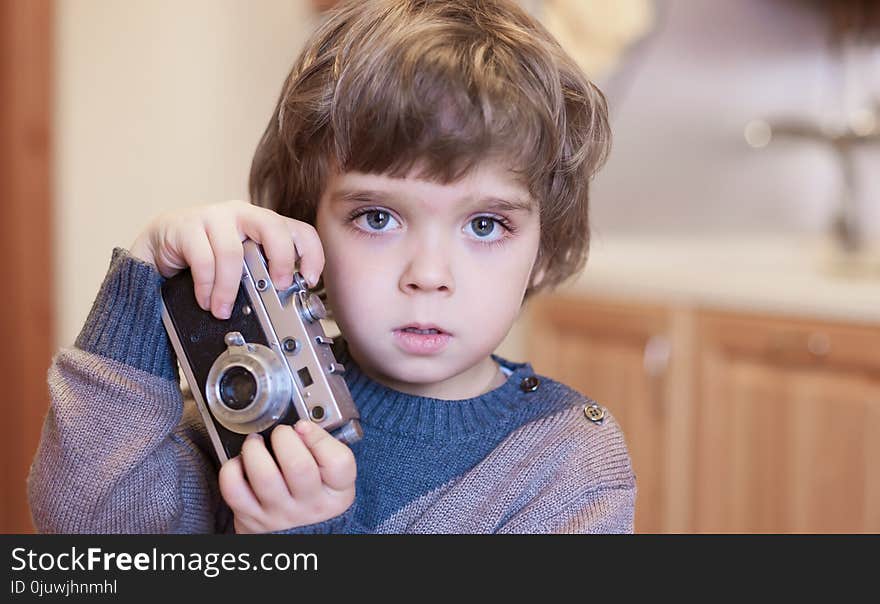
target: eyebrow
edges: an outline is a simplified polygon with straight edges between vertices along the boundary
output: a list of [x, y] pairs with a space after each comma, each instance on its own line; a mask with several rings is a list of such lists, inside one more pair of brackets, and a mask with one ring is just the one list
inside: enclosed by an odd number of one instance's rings
[[[534, 210], [534, 205], [530, 199], [523, 199], [517, 198], [507, 199], [490, 195], [479, 199], [476, 204], [491, 210], [514, 212], [520, 211], [531, 214]], [[343, 190], [335, 191], [330, 198], [345, 203], [356, 203], [390, 199], [395, 202], [396, 196], [385, 191], [367, 190], [363, 189], [353, 190]]]

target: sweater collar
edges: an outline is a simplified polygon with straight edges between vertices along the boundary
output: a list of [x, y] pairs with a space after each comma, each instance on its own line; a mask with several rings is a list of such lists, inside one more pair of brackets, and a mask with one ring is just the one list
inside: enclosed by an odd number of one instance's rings
[[511, 371], [504, 383], [491, 390], [476, 397], [458, 400], [449, 400], [413, 395], [389, 388], [366, 375], [348, 353], [345, 341], [339, 336], [333, 348], [335, 356], [346, 368], [344, 377], [364, 425], [402, 434], [431, 439], [451, 440], [465, 438], [474, 434], [493, 432], [516, 417], [525, 413], [527, 405], [537, 393], [525, 391], [521, 386], [523, 379], [536, 375], [530, 363], [516, 363], [494, 354], [490, 355], [496, 362]]

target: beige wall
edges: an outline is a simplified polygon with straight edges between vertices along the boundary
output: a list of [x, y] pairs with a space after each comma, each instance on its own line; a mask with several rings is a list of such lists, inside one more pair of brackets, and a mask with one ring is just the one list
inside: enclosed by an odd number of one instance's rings
[[56, 204], [58, 345], [72, 344], [87, 314], [107, 267], [114, 246], [128, 247], [151, 216], [174, 207], [245, 197], [250, 157], [272, 111], [283, 80], [314, 19], [306, 3], [287, 0], [188, 0], [182, 3], [169, 0], [60, 0], [56, 7], [55, 200]]
[[[175, 207], [247, 197], [246, 185], [251, 156], [277, 99], [284, 78], [315, 21], [308, 2], [291, 0], [188, 0], [180, 3], [169, 0], [60, 0], [57, 10], [55, 198], [56, 202], [58, 346], [71, 345], [87, 315], [106, 270], [114, 246], [128, 247], [152, 216]], [[516, 344], [506, 343], [501, 350], [510, 351]]]
[[[839, 127], [848, 112], [870, 108], [880, 97], [880, 47], [850, 54], [848, 83], [843, 80], [843, 68], [828, 51], [825, 23], [809, 2], [769, 2], [765, 0], [665, 0], [657, 3], [657, 31], [633, 50], [619, 71], [602, 87], [609, 96], [614, 148], [593, 189], [593, 223], [597, 237], [625, 234], [748, 234], [753, 233], [824, 234], [842, 195], [841, 169], [829, 146], [796, 139], [775, 138], [766, 148], [754, 149], [747, 144], [743, 132], [751, 120], [796, 121]], [[875, 140], [854, 152], [860, 223], [867, 233], [880, 239], [880, 170], [880, 145]]]

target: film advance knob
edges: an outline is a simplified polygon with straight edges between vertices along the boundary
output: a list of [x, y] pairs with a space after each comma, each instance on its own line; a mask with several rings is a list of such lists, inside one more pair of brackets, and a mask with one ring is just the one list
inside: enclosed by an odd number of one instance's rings
[[327, 316], [326, 310], [323, 303], [317, 295], [305, 294], [301, 297], [303, 308], [303, 318], [308, 321], [315, 322], [321, 319], [325, 319]]
[[291, 287], [293, 289], [296, 291], [308, 291], [308, 284], [304, 277], [297, 270], [294, 274], [294, 278]]

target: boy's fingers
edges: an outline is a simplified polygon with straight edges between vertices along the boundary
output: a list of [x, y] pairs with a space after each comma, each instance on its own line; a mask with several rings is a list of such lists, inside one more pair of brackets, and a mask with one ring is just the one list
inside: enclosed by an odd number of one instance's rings
[[275, 461], [264, 444], [263, 437], [256, 433], [251, 433], [245, 440], [242, 446], [241, 455], [247, 480], [261, 506], [265, 509], [282, 503], [291, 496], [283, 477]]
[[315, 286], [324, 268], [325, 260], [323, 247], [316, 229], [310, 224], [284, 217], [284, 221], [291, 236], [293, 237], [300, 260], [299, 271], [308, 281], [310, 287]]
[[300, 420], [294, 427], [308, 448], [317, 463], [321, 475], [322, 481], [326, 486], [336, 490], [344, 490], [352, 487], [356, 478], [356, 465], [353, 453], [349, 447], [336, 439], [319, 426], [307, 420]]
[[290, 492], [295, 499], [306, 499], [312, 496], [320, 490], [322, 480], [317, 464], [308, 448], [292, 427], [285, 424], [281, 424], [272, 430], [271, 440], [276, 460]]
[[222, 218], [206, 221], [205, 229], [213, 251], [215, 260], [214, 282], [211, 298], [211, 311], [217, 318], [224, 319], [229, 318], [240, 285], [244, 261], [243, 248], [241, 238], [233, 223]]
[[239, 228], [244, 235], [262, 245], [268, 264], [271, 279], [277, 290], [284, 289], [292, 284], [297, 255], [297, 250], [294, 241], [279, 215], [274, 212], [254, 206], [239, 215]]
[[204, 310], [210, 310], [211, 294], [214, 282], [215, 262], [213, 251], [203, 227], [200, 223], [196, 228], [190, 229], [182, 233], [181, 250], [185, 261], [190, 268], [193, 280], [196, 299], [200, 307]]
[[237, 514], [246, 514], [253, 517], [257, 516], [261, 510], [259, 502], [245, 479], [241, 456], [237, 456], [226, 461], [220, 469], [218, 481], [221, 494], [228, 505]]

